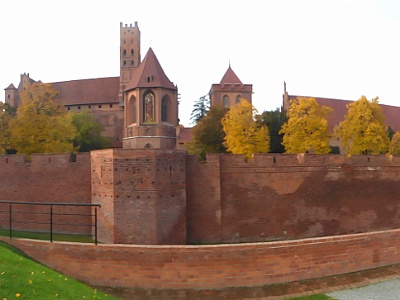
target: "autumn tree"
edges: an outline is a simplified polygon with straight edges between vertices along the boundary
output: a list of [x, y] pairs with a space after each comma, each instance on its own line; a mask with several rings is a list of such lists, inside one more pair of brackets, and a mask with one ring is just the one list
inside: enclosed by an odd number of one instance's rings
[[395, 132], [390, 142], [389, 147], [389, 153], [393, 155], [400, 155], [400, 131], [396, 131], [398, 132]]
[[73, 139], [76, 135], [76, 130], [72, 123], [72, 116], [61, 105], [57, 105], [54, 100], [59, 92], [49, 84], [35, 83], [21, 93], [22, 104], [18, 108], [16, 118], [10, 122], [11, 139], [11, 143], [18, 153], [23, 153], [29, 155], [33, 153], [42, 153], [71, 152], [74, 150], [73, 145]]
[[11, 138], [11, 134], [9, 126], [11, 120], [15, 117], [16, 111], [16, 109], [7, 103], [0, 102], [0, 154], [6, 154], [8, 149], [9, 150], [11, 145], [10, 142]]
[[251, 158], [253, 153], [262, 153], [269, 152], [270, 146], [270, 140], [268, 126], [255, 122], [255, 115], [258, 111], [247, 100], [242, 98], [241, 102], [230, 108], [230, 109], [222, 120], [223, 129], [226, 135], [224, 139], [224, 144], [229, 152], [236, 154], [245, 154], [247, 159]]
[[278, 108], [273, 111], [265, 111], [260, 115], [256, 116], [257, 121], [267, 126], [269, 130], [270, 140], [270, 153], [283, 153], [285, 150], [282, 144], [283, 139], [283, 135], [280, 131], [281, 127], [287, 120], [285, 112]]
[[110, 144], [109, 140], [100, 135], [103, 129], [100, 123], [96, 121], [93, 115], [85, 111], [77, 113], [72, 114], [72, 124], [76, 127], [77, 134], [73, 140], [73, 144], [76, 149], [80, 152], [87, 152], [92, 150], [108, 148]]
[[291, 100], [287, 114], [288, 120], [285, 122], [280, 131], [284, 135], [282, 144], [285, 148], [285, 153], [304, 153], [313, 152], [319, 154], [330, 153], [328, 125], [326, 118], [331, 109], [326, 106], [320, 106], [315, 98], [298, 97], [298, 98]]
[[216, 106], [210, 107], [210, 109], [203, 118], [200, 119], [195, 126], [191, 129], [192, 137], [192, 141], [186, 144], [188, 153], [191, 154], [196, 154], [201, 160], [205, 160], [206, 154], [213, 153], [222, 153], [226, 152], [226, 148], [223, 144], [225, 133], [222, 127], [221, 121], [227, 111], [227, 109], [222, 106]]
[[348, 111], [343, 120], [339, 124], [335, 130], [335, 135], [340, 139], [341, 147], [348, 155], [353, 154], [378, 154], [387, 152], [389, 143], [389, 135], [385, 123], [385, 117], [381, 108], [378, 102], [378, 98], [375, 98], [370, 101], [363, 95], [360, 99], [347, 105]]

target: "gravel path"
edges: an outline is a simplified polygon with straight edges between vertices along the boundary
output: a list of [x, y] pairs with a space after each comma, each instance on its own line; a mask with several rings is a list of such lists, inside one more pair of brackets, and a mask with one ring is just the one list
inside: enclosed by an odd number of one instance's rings
[[327, 294], [328, 296], [338, 300], [400, 300], [400, 276], [399, 278], [378, 283], [363, 287], [358, 288], [354, 288], [335, 292]]

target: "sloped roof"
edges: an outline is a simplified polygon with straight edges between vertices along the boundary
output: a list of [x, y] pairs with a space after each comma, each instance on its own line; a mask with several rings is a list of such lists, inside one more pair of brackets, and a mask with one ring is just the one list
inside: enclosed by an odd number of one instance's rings
[[229, 66], [226, 72], [221, 80], [220, 84], [233, 84], [237, 83], [242, 84], [242, 83], [238, 77], [232, 69], [230, 65]]
[[57, 98], [57, 102], [66, 105], [95, 104], [110, 103], [119, 103], [118, 99], [119, 87], [119, 77], [109, 77], [107, 78], [85, 79], [51, 83], [53, 87], [60, 91], [59, 95]]
[[5, 90], [12, 89], [16, 89], [14, 85], [12, 83], [6, 88], [5, 89]]
[[148, 52], [139, 66], [133, 73], [132, 79], [127, 85], [125, 91], [131, 90], [137, 88], [155, 87], [159, 87], [176, 90], [176, 86], [169, 80], [162, 68], [152, 48], [149, 48]]
[[[323, 105], [328, 106], [334, 110], [327, 116], [329, 131], [333, 132], [334, 127], [342, 121], [344, 120], [344, 116], [346, 115], [348, 110], [347, 105], [355, 101], [326, 98], [314, 97], [289, 95], [289, 99], [294, 99], [300, 97], [315, 98], [318, 103], [322, 106]], [[386, 119], [385, 120], [386, 125], [391, 127], [395, 131], [400, 130], [400, 107], [391, 106], [382, 104], [380, 104]]]

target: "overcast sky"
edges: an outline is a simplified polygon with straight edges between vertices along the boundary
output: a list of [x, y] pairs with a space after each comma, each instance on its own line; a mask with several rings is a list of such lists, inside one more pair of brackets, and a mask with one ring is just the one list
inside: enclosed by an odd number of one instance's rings
[[[148, 49], [152, 47], [169, 79], [177, 85], [181, 103], [179, 113], [182, 125], [189, 126], [193, 102], [209, 92], [212, 83], [219, 83], [230, 63], [232, 68], [243, 83], [253, 85], [253, 103], [259, 112], [281, 107], [284, 81], [290, 94], [356, 100], [363, 94], [369, 99], [379, 96], [381, 104], [400, 106], [400, 1], [217, 1], [52, 1], [46, 2], [34, 1], [0, 1], [0, 87], [4, 89], [12, 82], [16, 87], [23, 72], [29, 73], [31, 78], [45, 82], [54, 82], [81, 79], [119, 76], [119, 37], [120, 23], [129, 24], [137, 21], [141, 32], [141, 51], [143, 59]], [[4, 91], [0, 99], [4, 102]]]

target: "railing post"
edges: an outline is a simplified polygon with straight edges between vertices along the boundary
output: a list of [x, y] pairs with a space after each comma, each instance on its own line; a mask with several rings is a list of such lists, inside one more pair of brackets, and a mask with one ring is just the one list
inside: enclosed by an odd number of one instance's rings
[[97, 206], [95, 206], [95, 245], [97, 245]]
[[53, 228], [53, 205], [50, 205], [50, 241], [52, 244], [53, 238], [52, 240]]
[[10, 230], [9, 234], [10, 240], [12, 237], [12, 203], [10, 203], [9, 208], [9, 232]]

